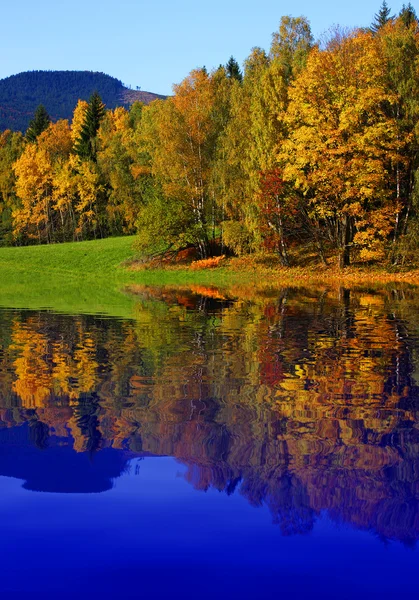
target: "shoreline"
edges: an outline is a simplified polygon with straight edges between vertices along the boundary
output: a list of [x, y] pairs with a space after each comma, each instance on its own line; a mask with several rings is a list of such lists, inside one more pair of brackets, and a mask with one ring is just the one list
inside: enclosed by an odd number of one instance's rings
[[419, 270], [399, 272], [390, 272], [383, 268], [369, 268], [351, 267], [341, 271], [332, 265], [327, 268], [316, 265], [287, 268], [272, 266], [272, 261], [261, 265], [254, 257], [243, 259], [228, 259], [216, 268], [199, 270], [180, 265], [149, 269], [136, 267], [133, 246], [135, 236], [39, 246], [0, 248], [0, 306], [34, 310], [43, 309], [69, 313], [84, 313], [105, 314], [132, 319], [134, 303], [138, 301], [138, 295], [130, 293], [137, 288], [171, 288], [231, 298], [254, 299], [267, 294], [273, 296], [285, 288], [337, 289], [348, 287], [386, 287], [393, 286], [415, 289], [419, 284]]

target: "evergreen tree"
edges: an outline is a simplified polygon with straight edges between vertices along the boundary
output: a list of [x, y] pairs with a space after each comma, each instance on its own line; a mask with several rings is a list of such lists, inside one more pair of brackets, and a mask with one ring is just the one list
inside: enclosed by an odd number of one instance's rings
[[37, 108], [35, 112], [34, 117], [30, 122], [28, 128], [26, 132], [26, 136], [27, 140], [31, 142], [35, 142], [37, 138], [41, 133], [47, 129], [51, 121], [50, 117], [44, 106], [41, 103]]
[[390, 21], [394, 20], [394, 16], [395, 15], [391, 16], [391, 10], [388, 6], [386, 0], [383, 0], [382, 4], [379, 11], [375, 14], [373, 23], [371, 24], [370, 29], [371, 33], [376, 33]]
[[97, 147], [97, 134], [102, 120], [105, 114], [105, 107], [98, 93], [94, 92], [91, 97], [87, 106], [84, 119], [79, 138], [76, 142], [75, 147], [76, 153], [82, 158], [87, 158], [96, 161]]
[[241, 83], [243, 79], [243, 76], [240, 67], [238, 63], [233, 56], [231, 56], [225, 67], [227, 76], [230, 79], [235, 79]]
[[403, 23], [406, 27], [410, 27], [414, 22], [418, 27], [418, 19], [415, 11], [413, 7], [409, 1], [409, 4], [406, 6], [403, 4], [402, 8], [399, 14], [399, 17]]

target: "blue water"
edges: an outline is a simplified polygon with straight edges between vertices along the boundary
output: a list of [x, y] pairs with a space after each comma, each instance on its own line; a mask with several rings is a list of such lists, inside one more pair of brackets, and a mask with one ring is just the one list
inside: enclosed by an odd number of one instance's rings
[[267, 507], [253, 508], [239, 493], [228, 496], [217, 491], [197, 492], [183, 479], [184, 467], [171, 457], [154, 457], [141, 460], [133, 459], [112, 489], [102, 493], [71, 494], [31, 492], [24, 489], [21, 480], [0, 477], [0, 503], [3, 525], [0, 545], [2, 561], [1, 591], [8, 597], [94, 597], [110, 598], [124, 594], [137, 598], [149, 596], [183, 598], [246, 598], [259, 597], [276, 598], [282, 595], [289, 598], [393, 598], [405, 593], [411, 595], [417, 580], [418, 557], [416, 552], [397, 543], [385, 544], [374, 535], [332, 522], [326, 515], [320, 515], [310, 536], [283, 537], [273, 523]]

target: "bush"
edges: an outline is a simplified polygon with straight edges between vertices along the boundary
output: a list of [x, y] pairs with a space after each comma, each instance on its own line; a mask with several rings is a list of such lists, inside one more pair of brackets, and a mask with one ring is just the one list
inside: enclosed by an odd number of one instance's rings
[[221, 255], [216, 257], [195, 261], [191, 263], [190, 268], [192, 270], [198, 270], [211, 268], [215, 268], [219, 266], [221, 262], [225, 259], [225, 255]]

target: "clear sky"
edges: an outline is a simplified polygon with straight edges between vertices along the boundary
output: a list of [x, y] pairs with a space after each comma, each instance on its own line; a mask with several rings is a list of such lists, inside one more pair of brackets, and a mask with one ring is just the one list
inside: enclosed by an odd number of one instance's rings
[[[232, 54], [241, 64], [255, 45], [269, 50], [272, 32], [276, 31], [282, 15], [305, 16], [310, 20], [315, 38], [334, 24], [352, 27], [369, 25], [382, 0], [316, 0], [210, 0], [204, 3], [197, 0], [70, 0], [0, 0], [2, 25], [0, 40], [0, 79], [26, 70], [86, 70], [101, 71], [116, 77], [134, 88], [139, 85], [142, 90], [165, 94], [171, 93], [172, 84], [180, 82], [191, 69], [205, 65], [209, 70], [226, 62]], [[404, 1], [387, 0], [394, 13], [399, 11]]]

